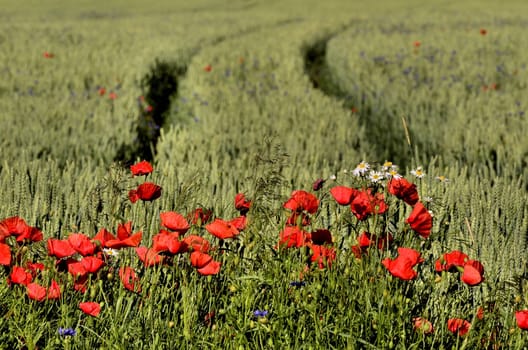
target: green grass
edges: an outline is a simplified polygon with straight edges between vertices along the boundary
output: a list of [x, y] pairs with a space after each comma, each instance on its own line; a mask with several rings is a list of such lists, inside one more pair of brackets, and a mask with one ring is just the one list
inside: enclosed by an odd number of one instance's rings
[[[44, 1], [1, 2], [0, 72], [0, 220], [17, 215], [44, 232], [44, 241], [21, 245], [8, 238], [13, 262], [0, 270], [0, 348], [49, 349], [193, 348], [348, 349], [430, 349], [523, 348], [528, 336], [516, 325], [515, 311], [528, 308], [526, 275], [528, 242], [526, 114], [526, 55], [525, 22], [519, 15], [527, 10], [523, 1], [508, 1], [508, 7], [491, 1], [441, 2], [397, 1], [372, 4], [346, 1], [216, 1], [192, 2], [159, 1], [155, 7], [140, 1], [74, 2]], [[199, 207], [211, 209], [215, 218], [231, 219], [239, 216], [233, 197], [242, 191], [252, 202], [245, 229], [233, 240], [220, 241], [197, 224], [184, 235], [200, 235], [211, 242], [210, 255], [222, 265], [218, 275], [202, 276], [192, 267], [188, 253], [166, 258], [166, 265], [146, 267], [132, 248], [126, 248], [88, 281], [85, 294], [73, 290], [74, 277], [47, 252], [46, 240], [81, 232], [92, 238], [104, 227], [115, 234], [118, 225], [132, 220], [132, 232], [143, 232], [141, 246], [152, 247], [154, 237], [162, 227], [159, 214], [171, 210], [186, 216]], [[337, 258], [330, 267], [308, 266], [311, 248], [276, 249], [289, 213], [283, 206], [294, 190], [307, 190], [321, 201], [305, 230], [330, 229]], [[399, 165], [401, 174], [417, 184], [420, 197], [434, 216], [430, 238], [420, 238], [404, 223], [412, 209], [366, 178], [353, 177], [352, 170], [364, 159], [376, 169], [388, 159]], [[338, 206], [328, 191], [336, 185], [377, 188], [389, 204], [388, 212], [359, 222], [348, 207]], [[23, 266], [27, 261], [42, 262], [48, 269], [35, 275], [35, 281], [47, 287], [53, 278], [62, 286], [60, 300], [31, 301], [24, 286], [6, 283], [14, 265]], [[435, 260], [455, 248], [484, 264], [484, 283], [471, 287], [461, 282], [459, 273], [435, 273]], [[143, 156], [145, 147], [153, 151], [154, 172], [147, 179], [163, 187], [162, 196], [152, 202], [131, 203], [127, 193], [144, 180], [130, 175], [128, 166]], [[397, 256], [397, 246], [418, 249], [425, 261], [417, 266], [417, 278], [406, 282], [390, 275], [379, 261]], [[394, 236], [394, 243], [382, 250], [373, 247], [358, 260], [351, 250], [361, 232]], [[125, 289], [117, 271], [121, 266], [131, 266], [139, 275], [142, 289], [138, 294]], [[446, 329], [449, 318], [464, 318], [473, 324], [468, 336], [458, 337]], [[159, 116], [160, 137], [144, 107], [163, 103], [170, 104]], [[91, 300], [103, 305], [98, 318], [83, 314], [77, 304]], [[426, 336], [413, 328], [414, 317], [424, 317], [433, 323], [434, 333]], [[319, 178], [327, 180], [320, 192], [312, 191], [312, 183]], [[427, 175], [419, 180], [409, 173], [421, 165]], [[58, 328], [75, 328], [76, 336], [59, 336]], [[498, 83], [499, 89], [482, 92], [482, 85]], [[476, 318], [478, 307], [484, 307], [484, 319]], [[256, 310], [269, 311], [265, 317], [253, 316]], [[97, 94], [100, 86], [108, 90], [103, 98]], [[117, 92], [116, 100], [109, 100], [108, 92]], [[43, 58], [45, 50], [54, 54], [52, 59]], [[170, 80], [176, 87], [164, 90]]]

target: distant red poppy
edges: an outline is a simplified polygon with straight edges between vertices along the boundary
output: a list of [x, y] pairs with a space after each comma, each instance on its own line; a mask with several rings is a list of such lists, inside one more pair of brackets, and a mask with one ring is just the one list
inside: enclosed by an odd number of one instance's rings
[[376, 235], [371, 234], [368, 232], [364, 232], [358, 236], [358, 243], [360, 248], [366, 249], [372, 246], [376, 246], [380, 250], [385, 248], [387, 245], [393, 241], [393, 236], [389, 233], [381, 237], [377, 237]]
[[9, 266], [10, 266], [11, 262], [11, 252], [10, 248], [7, 244], [3, 243], [0, 243], [0, 265]]
[[471, 327], [471, 323], [463, 319], [456, 318], [452, 318], [447, 321], [447, 326], [449, 331], [459, 336], [463, 336], [467, 334]]
[[478, 261], [474, 260], [469, 260], [465, 262], [463, 268], [464, 268], [463, 272], [461, 276], [461, 280], [465, 283], [470, 286], [475, 286], [481, 283], [484, 279], [483, 275], [484, 273], [484, 268], [482, 264]]
[[516, 321], [519, 328], [523, 330], [528, 330], [528, 310], [521, 310], [515, 312]]
[[106, 93], [106, 88], [102, 87], [101, 86], [98, 90], [98, 94], [101, 96], [104, 96]]
[[60, 287], [58, 283], [54, 280], [52, 278], [50, 286], [47, 291], [47, 299], [49, 300], [53, 300], [60, 299], [61, 293]]
[[435, 263], [435, 269], [437, 272], [446, 271], [455, 272], [457, 267], [462, 267], [469, 258], [466, 254], [457, 250], [447, 253], [443, 254], [442, 258], [437, 260]]
[[415, 48], [419, 48], [421, 46], [421, 42], [417, 40], [418, 41], [414, 41], [413, 43], [413, 45]]
[[153, 111], [153, 109], [154, 109], [152, 105], [147, 105], [147, 107], [146, 105], [144, 109], [145, 111], [145, 112], [149, 113]]
[[194, 212], [190, 213], [187, 217], [191, 222], [194, 225], [200, 225], [200, 226], [208, 222], [212, 216], [213, 212], [213, 211], [208, 209], [202, 208], [196, 208]]
[[71, 247], [83, 256], [88, 256], [94, 254], [97, 247], [95, 243], [93, 243], [89, 237], [81, 233], [74, 233], [69, 236], [67, 240]]
[[96, 317], [100, 314], [101, 308], [100, 304], [95, 302], [82, 302], [80, 303], [79, 304], [79, 309], [80, 309], [86, 314], [91, 316]]
[[233, 238], [239, 234], [239, 230], [228, 222], [220, 218], [216, 218], [211, 224], [206, 225], [206, 230], [213, 235], [220, 239], [224, 239]]
[[72, 256], [78, 252], [70, 245], [70, 243], [66, 240], [62, 240], [50, 238], [47, 242], [48, 253], [50, 256], [54, 256], [59, 259], [60, 259]]
[[477, 319], [482, 320], [484, 317], [484, 308], [481, 306], [479, 306], [477, 310], [476, 315]]
[[186, 233], [190, 227], [188, 222], [183, 215], [172, 211], [164, 212], [160, 213], [161, 225], [173, 231], [177, 232], [182, 235]]
[[479, 31], [482, 36], [485, 36], [487, 34], [487, 30], [483, 28], [481, 28], [480, 31]]
[[432, 217], [428, 210], [425, 208], [421, 202], [417, 202], [414, 207], [410, 215], [406, 221], [414, 231], [424, 238], [428, 238], [431, 232], [432, 224]]
[[240, 213], [240, 215], [246, 215], [249, 210], [251, 206], [252, 202], [246, 199], [245, 194], [241, 193], [238, 193], [235, 197], [235, 209], [237, 209]]
[[117, 93], [113, 92], [111, 92], [108, 94], [108, 98], [111, 100], [113, 100], [117, 99], [118, 96]]
[[299, 248], [306, 245], [311, 239], [310, 234], [302, 230], [296, 226], [288, 226], [283, 229], [280, 233], [279, 240], [279, 247], [289, 248], [294, 247]]
[[32, 282], [33, 277], [32, 274], [22, 267], [18, 266], [13, 266], [10, 274], [8, 280], [8, 284], [18, 284], [27, 285]]
[[378, 193], [372, 194], [372, 190], [369, 188], [368, 190], [358, 191], [354, 197], [350, 205], [351, 206], [351, 210], [356, 217], [359, 221], [365, 220], [369, 216], [375, 214], [382, 214], [386, 211], [388, 207], [384, 201], [384, 197], [382, 193]]
[[330, 191], [331, 194], [338, 204], [344, 206], [350, 205], [355, 196], [357, 195], [359, 191], [353, 188], [348, 187], [344, 186], [334, 186]]
[[287, 209], [291, 210], [294, 212], [301, 212], [305, 211], [311, 214], [313, 214], [318, 210], [319, 200], [312, 194], [302, 190], [293, 191], [290, 197], [283, 206]]
[[302, 213], [296, 212], [292, 212], [287, 219], [286, 223], [284, 224], [287, 226], [298, 226], [302, 227], [307, 226], [311, 224], [311, 221], [309, 215], [305, 213], [301, 212]]
[[203, 70], [206, 72], [210, 72], [212, 71], [212, 67], [209, 63], [208, 65], [204, 66]]
[[130, 169], [133, 175], [134, 176], [138, 176], [147, 175], [153, 172], [153, 168], [151, 164], [147, 161], [143, 160], [130, 166]]
[[388, 192], [412, 206], [418, 202], [419, 198], [418, 192], [415, 184], [411, 183], [403, 178], [392, 178], [388, 184]]
[[46, 299], [47, 295], [47, 289], [44, 287], [36, 283], [29, 283], [26, 288], [28, 297], [33, 300], [39, 301], [43, 301]]
[[129, 290], [135, 292], [140, 293], [141, 291], [140, 279], [132, 268], [127, 266], [128, 267], [121, 267], [119, 270], [119, 276], [122, 282], [124, 287]]
[[49, 59], [54, 58], [55, 55], [54, 54], [47, 51], [46, 51], [43, 53], [43, 57]]
[[146, 201], [153, 201], [161, 196], [162, 188], [154, 183], [149, 182], [145, 182], [137, 187], [137, 189], [129, 191], [128, 197], [133, 204], [139, 200]]

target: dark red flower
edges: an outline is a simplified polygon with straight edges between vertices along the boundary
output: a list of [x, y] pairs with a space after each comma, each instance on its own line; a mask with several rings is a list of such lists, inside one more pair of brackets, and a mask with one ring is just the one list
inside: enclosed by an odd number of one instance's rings
[[304, 213], [292, 212], [288, 218], [285, 224], [287, 226], [300, 226], [298, 227], [306, 226], [310, 225], [311, 221], [309, 215]]
[[344, 206], [349, 205], [353, 202], [352, 201], [357, 194], [358, 190], [344, 186], [334, 186], [330, 191], [331, 194], [338, 204]]
[[317, 229], [311, 233], [311, 239], [313, 244], [318, 245], [332, 244], [333, 242], [332, 236], [330, 231], [326, 229]]
[[11, 263], [11, 252], [10, 248], [7, 244], [3, 243], [0, 243], [0, 265], [9, 266]]
[[222, 219], [217, 218], [210, 224], [206, 225], [206, 230], [213, 235], [220, 239], [234, 238], [236, 236], [240, 233], [238, 229], [233, 225], [226, 221]]
[[528, 310], [521, 310], [515, 312], [516, 321], [519, 328], [523, 330], [528, 330]]
[[242, 193], [238, 193], [235, 197], [235, 209], [239, 210], [240, 215], [246, 215], [249, 210], [251, 206], [252, 202], [246, 199], [245, 195]]
[[392, 178], [388, 184], [388, 192], [412, 206], [418, 202], [419, 198], [418, 192], [415, 184], [411, 183], [403, 178]]
[[140, 279], [132, 268], [127, 266], [128, 267], [121, 267], [119, 270], [119, 276], [125, 288], [131, 291], [139, 293], [141, 290]]
[[130, 169], [133, 175], [134, 176], [138, 176], [147, 175], [153, 172], [153, 168], [151, 164], [147, 161], [144, 160], [142, 161], [130, 166]]
[[365, 191], [358, 191], [354, 197], [350, 205], [351, 206], [351, 210], [356, 217], [359, 221], [365, 220], [369, 216], [375, 214], [383, 214], [388, 208], [384, 201], [384, 197], [382, 193], [377, 193], [373, 195], [370, 188]]
[[315, 180], [312, 186], [312, 189], [315, 191], [319, 191], [323, 186], [326, 180], [325, 180], [321, 178]]
[[62, 240], [50, 238], [47, 242], [48, 253], [50, 256], [54, 256], [60, 259], [72, 256], [78, 252], [70, 245], [70, 243], [66, 240]]
[[162, 188], [154, 183], [148, 182], [144, 182], [146, 183], [141, 184], [134, 190], [129, 191], [128, 195], [131, 202], [134, 203], [138, 200], [149, 201], [153, 201], [161, 196]]
[[431, 231], [432, 225], [432, 217], [428, 210], [425, 208], [421, 202], [415, 204], [410, 215], [406, 221], [411, 227], [411, 228], [421, 236], [425, 238], [429, 237]]
[[457, 250], [447, 253], [443, 254], [442, 258], [437, 260], [435, 263], [435, 269], [437, 272], [446, 271], [455, 272], [457, 267], [462, 267], [469, 258], [466, 254]]
[[190, 255], [191, 265], [196, 268], [199, 273], [203, 275], [211, 275], [216, 274], [219, 272], [221, 264], [213, 259], [210, 255], [197, 251], [193, 251]]
[[313, 214], [318, 210], [319, 200], [312, 194], [302, 190], [293, 191], [290, 197], [284, 205], [284, 208], [288, 209], [294, 212], [301, 212], [305, 211], [311, 214]]
[[311, 238], [310, 234], [302, 230], [296, 226], [287, 226], [280, 233], [279, 243], [279, 247], [289, 248], [291, 247], [295, 247], [299, 248], [305, 245], [310, 242]]
[[49, 59], [54, 58], [55, 55], [54, 54], [47, 51], [46, 51], [43, 53], [43, 57]]
[[183, 215], [172, 211], [168, 212], [164, 212], [160, 213], [161, 225], [173, 231], [175, 231], [182, 235], [186, 233], [190, 227], [188, 222]]
[[390, 233], [385, 235], [382, 237], [377, 237], [376, 235], [372, 235], [368, 232], [363, 232], [358, 238], [359, 247], [363, 249], [366, 249], [374, 245], [375, 247], [376, 245], [378, 249], [383, 249], [394, 240]]
[[100, 314], [101, 308], [100, 304], [95, 302], [82, 302], [80, 303], [79, 304], [79, 309], [80, 309], [86, 314], [91, 316], [96, 317]]
[[482, 36], [485, 36], [487, 34], [487, 30], [483, 28], [481, 28], [480, 31], [479, 31]]
[[484, 272], [484, 268], [482, 264], [478, 261], [474, 260], [469, 260], [465, 262], [463, 267], [464, 269], [461, 278], [462, 281], [470, 286], [475, 286], [479, 284], [484, 280], [483, 276]]
[[471, 323], [463, 319], [456, 318], [452, 318], [447, 321], [447, 326], [449, 331], [459, 336], [463, 336], [467, 334], [471, 327]]

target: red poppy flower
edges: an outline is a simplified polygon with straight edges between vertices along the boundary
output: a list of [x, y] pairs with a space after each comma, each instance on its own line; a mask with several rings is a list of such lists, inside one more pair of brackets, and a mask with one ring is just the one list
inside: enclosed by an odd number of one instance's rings
[[149, 113], [153, 111], [153, 109], [154, 109], [152, 105], [147, 105], [147, 107], [146, 105], [144, 109], [145, 111], [145, 112]]
[[114, 100], [118, 97], [116, 93], [114, 92], [110, 92], [108, 96], [108, 97], [110, 100]]
[[338, 204], [344, 206], [349, 205], [353, 202], [352, 201], [357, 194], [358, 190], [344, 186], [334, 186], [330, 191], [331, 194]]
[[196, 268], [200, 268], [204, 267], [212, 261], [213, 259], [211, 256], [205, 253], [197, 251], [193, 251], [192, 253], [191, 251], [190, 257], [191, 265]]
[[211, 72], [212, 68], [213, 67], [209, 64], [205, 66], [204, 66], [203, 70], [206, 72]]
[[150, 249], [142, 246], [143, 247], [139, 247], [135, 248], [135, 250], [139, 258], [144, 264], [147, 267], [158, 265], [162, 263], [163, 263], [163, 256], [159, 255], [154, 249]]
[[87, 288], [89, 280], [89, 276], [87, 274], [83, 276], [75, 279], [74, 280], [74, 290], [79, 291], [77, 292], [85, 293], [87, 290]]
[[87, 273], [91, 273], [94, 274], [98, 272], [105, 264], [105, 262], [101, 259], [94, 256], [86, 256], [88, 257], [83, 257], [80, 262], [83, 266]]
[[463, 319], [454, 318], [447, 320], [447, 326], [449, 331], [459, 336], [463, 336], [467, 334], [471, 327], [471, 323]]
[[479, 284], [484, 280], [483, 276], [484, 272], [484, 268], [482, 264], [478, 261], [474, 260], [467, 260], [463, 267], [464, 269], [461, 278], [462, 281], [470, 286], [475, 286]]
[[432, 217], [431, 215], [421, 202], [415, 204], [410, 215], [406, 221], [411, 227], [411, 228], [421, 236], [425, 238], [429, 237], [431, 231], [432, 225]]
[[462, 267], [469, 258], [466, 254], [457, 250], [447, 253], [443, 254], [443, 257], [435, 262], [435, 269], [437, 272], [446, 271], [455, 272], [457, 267]]
[[234, 218], [226, 222], [230, 225], [234, 227], [239, 231], [243, 231], [246, 227], [247, 220], [246, 216], [241, 215], [241, 216]]
[[206, 230], [213, 235], [220, 239], [234, 238], [236, 236], [240, 233], [239, 230], [228, 222], [222, 219], [217, 218], [210, 224], [206, 225]]
[[67, 238], [68, 242], [73, 249], [77, 252], [83, 256], [93, 255], [97, 247], [95, 243], [93, 243], [89, 237], [81, 233], [73, 233]]
[[176, 254], [186, 252], [188, 247], [185, 242], [179, 240], [179, 234], [176, 232], [171, 232], [164, 230], [160, 230], [160, 232], [153, 237], [153, 244], [152, 248], [156, 253], [165, 252], [169, 252], [172, 254]]
[[395, 260], [388, 258], [382, 260], [382, 264], [387, 268], [392, 275], [399, 278], [403, 280], [409, 280], [413, 279], [417, 276], [417, 272], [412, 269], [415, 265], [424, 261], [420, 256], [422, 254], [413, 249], [409, 248], [400, 247], [398, 250], [398, 256]]
[[415, 41], [414, 40], [413, 45], [415, 48], [419, 48], [421, 46], [421, 42], [419, 41]]
[[28, 226], [28, 228], [25, 232], [24, 234], [18, 236], [16, 240], [18, 241], [16, 242], [22, 242], [26, 240], [33, 242], [37, 242], [43, 240], [43, 233], [37, 228]]
[[160, 213], [161, 225], [173, 231], [175, 231], [182, 235], [186, 233], [190, 227], [188, 222], [183, 215], [175, 212], [169, 211], [171, 212], [166, 212]]
[[212, 216], [213, 213], [212, 210], [201, 208], [197, 208], [194, 212], [188, 215], [188, 219], [190, 220], [193, 225], [200, 225], [204, 224], [208, 222]]
[[245, 195], [242, 193], [238, 193], [235, 197], [235, 209], [237, 209], [240, 213], [240, 215], [246, 215], [249, 210], [251, 206], [252, 202], [246, 199]]
[[528, 330], [528, 310], [521, 310], [515, 312], [516, 321], [519, 328], [523, 330]]
[[100, 304], [95, 302], [82, 302], [80, 303], [79, 304], [79, 309], [80, 309], [86, 314], [91, 316], [96, 317], [100, 314], [101, 308]]
[[13, 266], [10, 274], [8, 280], [8, 284], [18, 284], [27, 285], [32, 282], [33, 277], [32, 274], [22, 267], [18, 266]]
[[323, 245], [311, 245], [311, 249], [313, 253], [310, 259], [311, 262], [317, 262], [319, 268], [322, 269], [326, 266], [331, 267], [332, 263], [336, 258], [336, 252], [335, 248]]
[[132, 222], [128, 222], [125, 224], [119, 224], [117, 231], [117, 238], [113, 237], [114, 239], [107, 240], [104, 244], [105, 247], [115, 249], [119, 249], [125, 247], [136, 247], [140, 244], [142, 237], [142, 232], [138, 232], [134, 234], [132, 234], [131, 226]]
[[201, 275], [205, 276], [218, 274], [220, 270], [221, 266], [221, 263], [217, 261], [212, 260], [210, 263], [205, 266], [201, 268], [198, 268], [197, 271]]
[[483, 28], [481, 28], [480, 31], [479, 31], [482, 36], [485, 36], [487, 34], [487, 30]]
[[368, 232], [363, 232], [358, 238], [359, 247], [363, 248], [361, 249], [366, 249], [373, 245], [377, 246], [380, 250], [385, 248], [389, 243], [393, 241], [393, 238], [391, 234], [387, 234], [382, 237], [377, 237], [376, 235], [372, 235]]
[[11, 263], [11, 253], [10, 248], [7, 244], [3, 243], [0, 243], [0, 265], [9, 266]]
[[161, 187], [153, 183], [149, 182], [145, 182], [137, 187], [138, 188], [134, 190], [130, 190], [128, 195], [131, 202], [134, 203], [138, 200], [148, 201], [152, 201], [160, 197], [162, 189]]
[[61, 293], [60, 287], [58, 283], [54, 280], [52, 280], [50, 286], [47, 291], [47, 299], [49, 300], [53, 300], [60, 299]]
[[104, 96], [106, 93], [106, 89], [103, 87], [102, 87], [98, 89], [98, 93], [100, 96]]
[[15, 216], [11, 217], [5, 219], [0, 222], [0, 243], [4, 242], [6, 238], [12, 235], [18, 236], [22, 236], [27, 235], [27, 231], [31, 228], [21, 217]]
[[26, 288], [28, 297], [33, 300], [40, 301], [38, 302], [45, 300], [47, 296], [47, 292], [46, 288], [36, 283], [29, 283]]
[[418, 192], [415, 184], [411, 183], [403, 178], [392, 178], [388, 184], [388, 192], [412, 206], [418, 202], [419, 198]]
[[147, 175], [153, 172], [153, 168], [151, 164], [147, 161], [144, 160], [142, 161], [130, 166], [130, 170], [131, 170], [133, 176], [138, 176]]
[[481, 306], [479, 306], [477, 310], [476, 315], [477, 319], [482, 320], [484, 317], [484, 308]]
[[62, 240], [50, 238], [47, 242], [48, 253], [50, 256], [54, 256], [60, 259], [72, 256], [78, 252], [70, 245], [70, 243], [66, 240]]
[[311, 239], [310, 234], [306, 232], [295, 226], [289, 226], [284, 228], [284, 230], [280, 232], [279, 247], [289, 248], [291, 247], [295, 247], [299, 248], [307, 244]]
[[285, 224], [287, 226], [299, 226], [301, 227], [310, 225], [311, 221], [309, 216], [308, 215], [304, 213], [292, 212], [288, 218]]
[[193, 252], [194, 251], [198, 251], [200, 252], [207, 253], [210, 249], [210, 244], [208, 241], [201, 237], [196, 235], [190, 235], [186, 237], [185, 237], [183, 241], [186, 245], [186, 246], [191, 248]]
[[135, 272], [131, 267], [121, 267], [119, 270], [119, 275], [124, 287], [129, 290], [137, 293], [141, 292], [141, 287], [139, 278]]
[[293, 191], [290, 197], [284, 205], [284, 208], [292, 210], [294, 212], [300, 212], [305, 211], [311, 214], [313, 214], [318, 210], [319, 200], [312, 194], [302, 190]]
[[424, 318], [420, 317], [417, 317], [413, 319], [413, 328], [417, 331], [421, 332], [423, 334], [431, 334], [435, 331], [434, 330], [432, 323], [428, 320]]
[[54, 58], [54, 54], [47, 51], [46, 51], [43, 53], [43, 57], [49, 59]]
[[78, 261], [73, 259], [69, 259], [67, 263], [68, 271], [74, 278], [74, 279], [86, 276], [87, 272], [84, 266], [81, 262]]
[[351, 203], [351, 210], [356, 217], [359, 221], [365, 220], [369, 216], [373, 214], [383, 214], [388, 208], [384, 201], [384, 197], [382, 193], [377, 193], [373, 195], [370, 188], [366, 191], [358, 191]]

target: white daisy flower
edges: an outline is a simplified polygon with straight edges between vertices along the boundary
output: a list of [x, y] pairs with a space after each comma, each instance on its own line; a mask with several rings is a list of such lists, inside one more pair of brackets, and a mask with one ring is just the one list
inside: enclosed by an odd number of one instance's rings
[[385, 172], [385, 176], [389, 178], [399, 179], [403, 177], [398, 173], [398, 172], [396, 168], [389, 168], [388, 171]]
[[353, 175], [356, 176], [362, 176], [366, 174], [366, 173], [370, 168], [370, 167], [369, 163], [363, 161], [359, 163], [353, 171]]
[[333, 175], [330, 175], [329, 179], [332, 180], [336, 180], [337, 178], [335, 174], [331, 174]]
[[423, 170], [422, 166], [420, 166], [410, 172], [413, 175], [418, 178], [423, 178], [425, 176], [425, 172]]
[[383, 173], [381, 172], [375, 171], [371, 171], [369, 175], [369, 178], [372, 182], [376, 183], [383, 179], [384, 177]]
[[440, 181], [440, 182], [447, 183], [449, 182], [449, 179], [447, 177], [443, 176], [436, 176], [436, 179]]
[[117, 258], [119, 255], [119, 251], [115, 249], [109, 248], [103, 248], [103, 251], [106, 255]]

